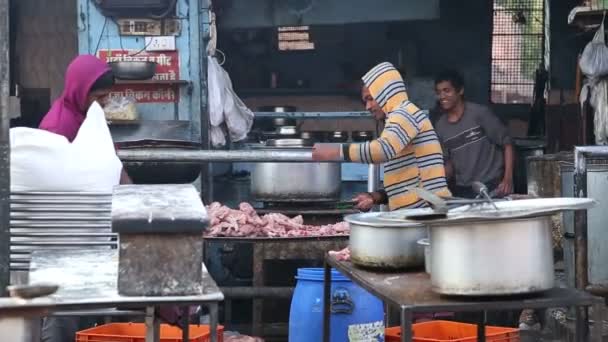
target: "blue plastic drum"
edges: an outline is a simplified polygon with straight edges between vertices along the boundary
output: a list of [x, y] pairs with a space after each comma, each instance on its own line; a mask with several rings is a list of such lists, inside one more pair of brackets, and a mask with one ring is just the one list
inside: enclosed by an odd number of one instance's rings
[[[350, 281], [336, 270], [332, 270], [331, 299], [331, 342], [355, 342], [384, 341], [384, 309], [381, 301]], [[289, 342], [312, 342], [322, 341], [323, 313], [323, 292], [324, 270], [320, 268], [304, 268], [298, 269], [297, 278], [297, 285], [292, 299], [289, 323]]]

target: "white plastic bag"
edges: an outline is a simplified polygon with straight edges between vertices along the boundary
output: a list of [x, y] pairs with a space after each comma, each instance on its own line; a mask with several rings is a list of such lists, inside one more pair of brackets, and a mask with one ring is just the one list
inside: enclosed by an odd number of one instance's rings
[[135, 121], [139, 118], [136, 105], [136, 100], [131, 97], [125, 97], [122, 96], [118, 97], [112, 97], [103, 109], [104, 110], [106, 119], [110, 121]]
[[594, 109], [594, 129], [595, 143], [598, 145], [608, 145], [608, 81], [604, 80], [600, 80], [596, 85], [593, 91], [590, 104]]
[[220, 146], [224, 146], [226, 143], [225, 135], [224, 132], [221, 127], [217, 126], [211, 126], [211, 134], [210, 132], [211, 139], [213, 146], [217, 147]]
[[217, 63], [211, 63], [216, 59], [209, 57], [208, 76], [208, 86], [209, 108], [210, 122], [211, 126], [218, 127], [224, 120], [224, 103], [226, 94], [224, 85], [222, 81], [221, 68]]
[[594, 127], [595, 143], [598, 145], [608, 145], [608, 81], [596, 79], [587, 79], [582, 88], [579, 100], [582, 111], [586, 101], [589, 101], [589, 105], [593, 108], [594, 114]]
[[20, 127], [10, 129], [11, 159], [11, 191], [47, 191], [70, 192], [74, 191], [101, 192], [111, 193], [114, 186], [119, 184], [122, 165], [116, 154], [111, 135], [105, 119], [104, 111], [98, 103], [94, 103], [89, 109], [86, 117], [74, 141], [70, 143], [65, 137], [43, 130]]
[[586, 76], [594, 78], [608, 74], [608, 48], [605, 43], [604, 32], [604, 20], [603, 20], [593, 39], [585, 47], [581, 56], [579, 63], [581, 70]]
[[221, 146], [225, 145], [225, 138], [223, 133], [220, 128], [221, 123], [226, 123], [230, 139], [235, 142], [240, 141], [246, 138], [253, 124], [254, 116], [253, 112], [247, 107], [233, 90], [231, 81], [227, 72], [222, 68], [214, 57], [208, 56], [209, 107], [210, 123], [212, 127], [211, 138], [213, 146]]

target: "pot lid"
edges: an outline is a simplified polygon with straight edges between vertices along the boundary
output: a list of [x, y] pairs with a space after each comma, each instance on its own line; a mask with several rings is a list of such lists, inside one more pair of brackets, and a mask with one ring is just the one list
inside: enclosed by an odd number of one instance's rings
[[413, 221], [405, 220], [401, 220], [397, 221], [393, 219], [387, 219], [383, 217], [384, 212], [375, 212], [371, 213], [361, 213], [348, 215], [344, 217], [344, 220], [350, 224], [360, 225], [364, 226], [380, 228], [411, 228], [415, 227], [418, 228], [424, 226], [422, 223]]
[[266, 146], [273, 147], [308, 147], [313, 146], [313, 144], [310, 140], [302, 139], [270, 139], [266, 141]]
[[486, 221], [516, 219], [528, 218], [553, 215], [562, 211], [581, 210], [586, 210], [594, 207], [597, 203], [595, 200], [587, 198], [538, 198], [536, 199], [529, 199], [494, 202], [498, 209], [497, 211], [490, 203], [466, 205], [450, 209], [445, 217], [440, 217], [430, 216], [435, 212], [430, 208], [397, 210], [389, 213], [381, 213], [381, 218], [385, 220], [408, 222], [417, 221], [415, 217], [420, 216], [421, 220], [425, 215], [429, 217], [423, 221], [430, 225], [440, 225], [452, 223], [479, 221]]

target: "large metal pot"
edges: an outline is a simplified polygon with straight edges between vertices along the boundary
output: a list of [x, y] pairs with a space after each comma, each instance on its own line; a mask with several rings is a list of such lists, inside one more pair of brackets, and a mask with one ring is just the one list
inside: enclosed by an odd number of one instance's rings
[[549, 215], [528, 218], [500, 220], [477, 220], [469, 222], [446, 223], [440, 226], [430, 227], [431, 255], [431, 277], [433, 290], [444, 295], [486, 296], [497, 295], [509, 295], [539, 292], [550, 289], [554, 286], [554, 267], [551, 234], [551, 222]]
[[[291, 163], [277, 162], [275, 163], [255, 163], [251, 175], [251, 194], [254, 200], [265, 202], [300, 202], [323, 201], [334, 201], [340, 199], [341, 189], [341, 163]], [[299, 139], [268, 140], [264, 149], [288, 149], [311, 150], [311, 142]]]
[[391, 269], [413, 268], [422, 267], [424, 263], [424, 252], [417, 244], [418, 240], [427, 237], [427, 229], [425, 225], [413, 222], [398, 222], [385, 220], [378, 217], [381, 213], [364, 213], [349, 215], [344, 218], [350, 224], [350, 236], [349, 243], [352, 262], [361, 266], [374, 268]]

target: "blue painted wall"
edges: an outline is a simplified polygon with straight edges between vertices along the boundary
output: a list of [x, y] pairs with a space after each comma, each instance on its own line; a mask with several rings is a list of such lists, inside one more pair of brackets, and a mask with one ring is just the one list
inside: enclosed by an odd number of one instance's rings
[[[176, 39], [176, 46], [179, 53], [180, 79], [191, 82], [189, 86], [185, 85], [180, 85], [180, 99], [178, 103], [164, 103], [138, 104], [139, 116], [144, 120], [177, 120], [190, 122], [190, 137], [185, 137], [196, 141], [200, 140], [200, 112], [202, 96], [205, 92], [201, 85], [201, 69], [202, 65], [201, 54], [206, 48], [200, 46], [201, 35], [207, 34], [209, 21], [208, 0], [179, 0], [177, 4], [177, 17], [181, 19], [181, 33]], [[95, 54], [96, 48], [118, 50], [122, 49], [139, 51], [145, 47], [144, 37], [120, 37], [115, 23], [111, 20], [104, 17], [97, 9], [91, 0], [78, 0], [78, 49], [80, 54]]]

